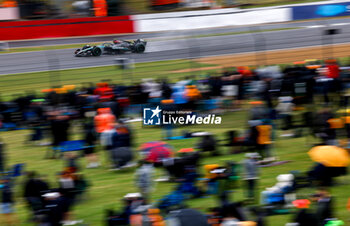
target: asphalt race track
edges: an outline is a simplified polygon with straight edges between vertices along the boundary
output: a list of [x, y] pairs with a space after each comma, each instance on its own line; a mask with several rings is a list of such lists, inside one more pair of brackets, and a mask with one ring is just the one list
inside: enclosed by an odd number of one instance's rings
[[[20, 53], [0, 54], [0, 75], [30, 72], [88, 67], [108, 65], [115, 65], [114, 58], [128, 58], [132, 59], [136, 62], [146, 62], [177, 59], [195, 58], [199, 57], [239, 53], [312, 46], [336, 43], [350, 43], [350, 19], [345, 18], [322, 21], [300, 22], [281, 24], [266, 25], [258, 27], [219, 28], [215, 29], [192, 31], [159, 33], [139, 35], [127, 35], [120, 38], [126, 39], [143, 38], [150, 40], [146, 48], [146, 52], [142, 54], [103, 55], [99, 57], [74, 57], [74, 49], [52, 50]], [[39, 41], [25, 41], [11, 42], [9, 47], [18, 47], [57, 44], [82, 43], [111, 40], [114, 37], [104, 37], [91, 37], [62, 39]], [[285, 28], [299, 28], [291, 30], [270, 31], [257, 33], [213, 36], [209, 37], [185, 38], [181, 38], [182, 36], [203, 35], [208, 35], [231, 32], [244, 32], [252, 30], [258, 30], [256, 29], [265, 30]], [[329, 36], [322, 35], [325, 30], [330, 28], [334, 28], [342, 30], [340, 34]]]

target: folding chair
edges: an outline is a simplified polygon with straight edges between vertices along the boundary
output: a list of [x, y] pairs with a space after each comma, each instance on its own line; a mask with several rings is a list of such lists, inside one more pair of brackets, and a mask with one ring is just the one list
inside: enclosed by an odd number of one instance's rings
[[[54, 157], [56, 153], [58, 150], [61, 154], [65, 152], [76, 151], [85, 150], [83, 149], [89, 148], [94, 146], [86, 146], [84, 140], [73, 140], [71, 141], [67, 141], [61, 142], [59, 146], [55, 147], [52, 148], [53, 152]], [[48, 155], [48, 153], [46, 153], [46, 158]]]
[[76, 151], [83, 150], [88, 147], [86, 146], [85, 145], [85, 141], [81, 140], [72, 140], [74, 141], [69, 141], [61, 142], [58, 149], [61, 153], [64, 152]]
[[4, 175], [6, 175], [12, 178], [13, 177], [17, 177], [22, 175], [23, 169], [25, 164], [24, 163], [21, 163], [13, 165], [11, 170], [9, 171], [5, 171], [1, 173]]
[[23, 171], [24, 165], [23, 163], [19, 163], [21, 164], [16, 164], [13, 166], [12, 177], [16, 177], [21, 176]]

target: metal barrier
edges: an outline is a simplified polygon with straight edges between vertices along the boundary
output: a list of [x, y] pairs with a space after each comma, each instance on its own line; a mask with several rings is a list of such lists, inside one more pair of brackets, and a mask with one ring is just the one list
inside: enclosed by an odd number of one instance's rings
[[9, 46], [8, 42], [0, 42], [0, 51], [5, 51], [9, 50]]

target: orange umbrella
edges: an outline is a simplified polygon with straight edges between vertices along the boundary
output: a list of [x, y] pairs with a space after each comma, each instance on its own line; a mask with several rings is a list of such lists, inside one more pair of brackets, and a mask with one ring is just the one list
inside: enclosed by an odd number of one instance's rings
[[318, 162], [328, 167], [345, 167], [349, 165], [350, 163], [350, 156], [347, 150], [344, 149], [336, 146], [327, 145], [323, 145], [321, 146], [317, 146], [311, 149], [308, 153], [310, 157], [313, 161]]
[[264, 103], [261, 101], [252, 101], [250, 102], [249, 103], [249, 104], [254, 105], [261, 105]]

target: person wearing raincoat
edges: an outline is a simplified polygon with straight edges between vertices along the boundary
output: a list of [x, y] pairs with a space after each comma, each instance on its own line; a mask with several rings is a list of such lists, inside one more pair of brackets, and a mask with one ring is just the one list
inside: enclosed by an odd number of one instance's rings
[[200, 99], [202, 97], [200, 91], [197, 89], [196, 85], [187, 85], [185, 88], [185, 95], [188, 101], [188, 106], [186, 106], [190, 109], [195, 109], [196, 105], [196, 101]]
[[94, 121], [96, 132], [100, 134], [112, 128], [114, 123], [116, 122], [116, 118], [115, 117], [111, 112], [110, 108], [100, 108], [97, 110], [97, 114], [94, 118]]
[[186, 98], [185, 94], [184, 89], [183, 87], [175, 87], [173, 88], [173, 92], [170, 98], [174, 100], [174, 104], [176, 105], [177, 110], [183, 110], [188, 101]]
[[122, 124], [118, 124], [113, 130], [112, 135], [112, 149], [110, 150], [112, 163], [115, 170], [116, 169], [117, 170], [124, 167], [132, 166], [132, 164], [128, 164], [133, 160], [133, 156], [131, 148], [131, 134], [130, 130], [127, 126]]

